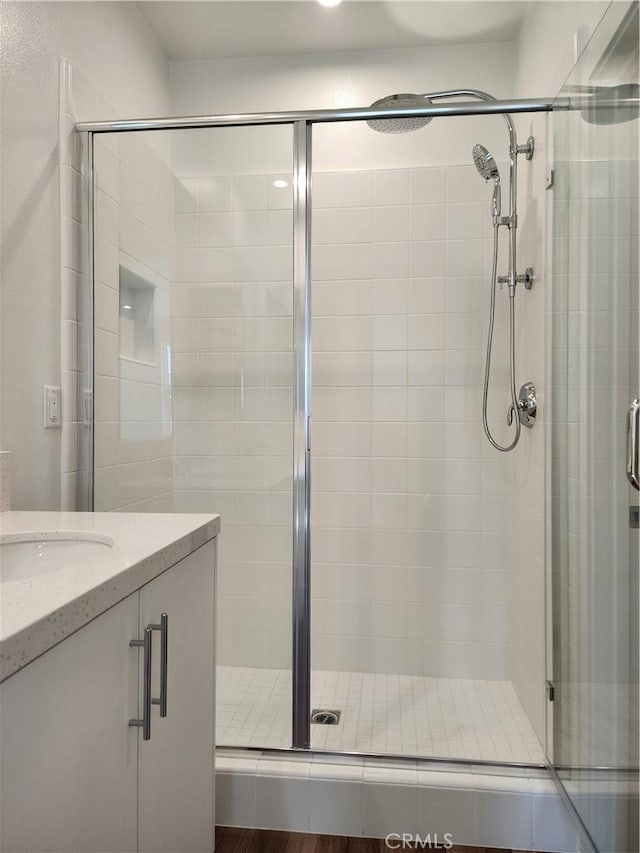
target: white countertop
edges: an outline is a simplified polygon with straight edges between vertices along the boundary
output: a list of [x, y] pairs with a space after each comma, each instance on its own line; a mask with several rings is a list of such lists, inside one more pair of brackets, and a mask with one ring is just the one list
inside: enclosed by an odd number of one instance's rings
[[43, 512], [7, 512], [0, 515], [0, 531], [3, 535], [37, 531], [46, 540], [46, 531], [85, 532], [104, 534], [114, 540], [109, 563], [80, 561], [74, 566], [0, 584], [0, 681], [12, 674], [216, 536], [220, 530], [219, 515]]

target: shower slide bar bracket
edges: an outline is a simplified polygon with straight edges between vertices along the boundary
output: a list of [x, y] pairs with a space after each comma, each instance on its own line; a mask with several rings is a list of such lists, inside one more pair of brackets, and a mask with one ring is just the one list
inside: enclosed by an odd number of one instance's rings
[[525, 154], [525, 159], [530, 162], [533, 158], [535, 150], [535, 140], [533, 136], [529, 136], [526, 143], [517, 146], [516, 153], [519, 154]]
[[[534, 271], [533, 267], [527, 267], [523, 274], [516, 275], [516, 284], [524, 284], [525, 290], [531, 290], [533, 286], [534, 276]], [[509, 276], [498, 276], [498, 283], [501, 285], [510, 283], [510, 279]]]

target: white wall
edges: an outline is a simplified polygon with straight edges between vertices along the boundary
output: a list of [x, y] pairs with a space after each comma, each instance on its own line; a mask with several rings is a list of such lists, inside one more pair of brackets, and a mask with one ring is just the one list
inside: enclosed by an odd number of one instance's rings
[[[517, 382], [532, 381], [536, 384], [540, 408], [537, 426], [532, 430], [523, 430], [522, 438], [511, 459], [511, 544], [509, 605], [510, 621], [509, 640], [511, 677], [520, 698], [539, 736], [543, 738], [545, 713], [545, 646], [541, 639], [545, 636], [545, 554], [544, 489], [545, 469], [545, 300], [548, 287], [546, 271], [549, 240], [548, 223], [548, 193], [545, 188], [549, 160], [548, 139], [552, 133], [548, 114], [517, 116], [516, 127], [521, 144], [530, 135], [534, 135], [536, 148], [534, 160], [529, 164], [521, 157], [519, 161], [519, 270], [533, 265], [536, 278], [532, 291], [518, 290], [517, 301]], [[522, 27], [518, 49], [516, 97], [555, 97], [576, 61], [576, 46], [592, 33], [608, 5], [606, 1], [565, 3], [545, 2], [532, 5]]]
[[[17, 509], [57, 509], [60, 505], [61, 431], [42, 429], [42, 389], [44, 384], [61, 385], [61, 256], [58, 136], [59, 128], [58, 57], [67, 57], [100, 96], [78, 104], [78, 118], [101, 118], [110, 110], [121, 116], [163, 114], [169, 110], [168, 66], [160, 47], [133, 3], [26, 3], [1, 3], [2, 27], [1, 84], [2, 112], [2, 262], [2, 389], [1, 442], [3, 449], [11, 450], [14, 475], [13, 505]], [[72, 389], [67, 386], [62, 410], [73, 408]]]
[[[426, 49], [397, 49], [216, 61], [177, 62], [171, 64], [171, 88], [174, 113], [180, 114], [251, 112], [363, 106], [393, 92], [426, 92], [460, 87], [484, 89], [498, 98], [513, 95], [512, 70], [515, 56], [513, 44], [430, 47]], [[373, 135], [363, 123], [341, 127], [315, 127], [314, 167], [322, 171], [463, 163], [469, 163], [471, 146], [478, 140], [494, 149], [505, 143], [501, 117], [464, 117], [433, 122], [422, 132], [403, 135]], [[176, 139], [174, 164], [181, 174], [207, 174], [239, 173], [243, 163], [255, 162], [254, 172], [260, 172], [263, 147], [259, 129], [252, 144], [248, 136], [239, 134], [239, 155], [234, 159], [233, 147], [222, 141], [218, 148], [214, 138], [198, 143], [184, 136], [184, 148]], [[269, 147], [264, 172], [274, 169], [274, 151]], [[278, 167], [285, 172], [290, 161]]]

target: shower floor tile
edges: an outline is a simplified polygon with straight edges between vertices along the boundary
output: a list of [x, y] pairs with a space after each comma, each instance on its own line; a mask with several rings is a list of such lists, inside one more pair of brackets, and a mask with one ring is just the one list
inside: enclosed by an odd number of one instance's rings
[[[371, 674], [354, 672], [313, 671], [312, 680], [312, 708], [338, 709], [343, 712], [338, 726], [312, 725], [312, 748], [316, 749], [539, 764], [544, 762], [543, 750], [510, 682]], [[219, 666], [217, 677], [217, 741], [218, 745], [289, 748], [291, 734], [291, 673], [287, 670]]]

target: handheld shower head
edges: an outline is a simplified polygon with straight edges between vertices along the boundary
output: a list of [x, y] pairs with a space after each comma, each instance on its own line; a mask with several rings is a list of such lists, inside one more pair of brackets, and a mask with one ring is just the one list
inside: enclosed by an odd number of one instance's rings
[[[431, 121], [431, 117], [421, 117], [378, 119], [367, 120], [368, 127], [378, 132], [395, 134], [404, 133], [423, 128]], [[428, 106], [432, 103], [428, 97], [416, 94], [393, 94], [380, 99], [371, 104], [371, 109], [381, 110], [386, 109], [397, 109]]]
[[479, 173], [486, 181], [492, 178], [499, 177], [499, 173], [497, 165], [492, 155], [487, 148], [480, 144], [475, 144], [472, 150], [472, 155], [474, 163]]
[[494, 183], [494, 189], [492, 199], [492, 214], [495, 220], [501, 215], [501, 186], [499, 170], [493, 156], [486, 147], [480, 144], [475, 144], [472, 150], [472, 155], [475, 166], [481, 176], [486, 181], [493, 179]]

